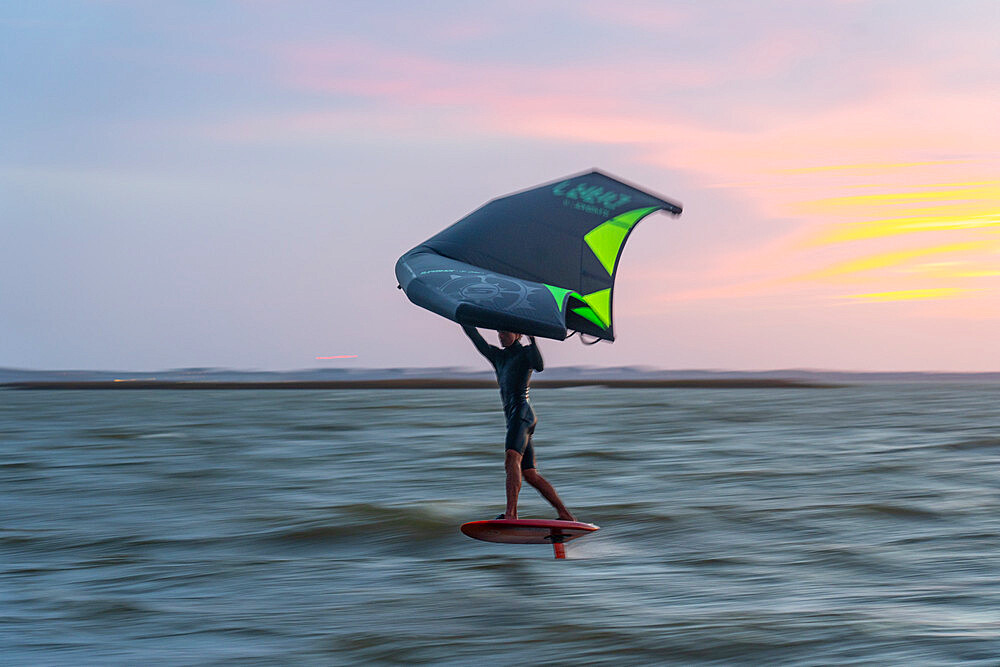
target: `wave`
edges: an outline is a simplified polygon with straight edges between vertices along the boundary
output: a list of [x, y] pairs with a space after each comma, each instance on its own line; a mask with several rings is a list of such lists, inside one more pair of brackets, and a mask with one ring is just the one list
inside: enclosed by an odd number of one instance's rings
[[60, 612], [71, 619], [90, 620], [99, 619], [103, 622], [111, 620], [124, 620], [154, 614], [159, 614], [159, 611], [148, 606], [131, 600], [117, 599], [97, 599], [81, 599], [66, 601], [60, 601], [59, 606]]
[[1000, 448], [1000, 437], [985, 437], [946, 444], [947, 448], [962, 450], [967, 449], [987, 449]]
[[868, 503], [864, 504], [847, 506], [850, 510], [862, 514], [872, 514], [887, 515], [901, 518], [924, 519], [942, 519], [941, 515], [935, 512], [921, 508], [910, 506], [897, 505], [881, 503]]
[[302, 544], [336, 542], [347, 540], [392, 538], [410, 541], [432, 541], [454, 536], [463, 520], [432, 505], [428, 507], [412, 506], [393, 506], [370, 503], [357, 503], [330, 508], [333, 517], [295, 523], [271, 529], [256, 536], [268, 541], [285, 544]]
[[351, 424], [335, 423], [333, 424], [301, 424], [292, 426], [289, 430], [297, 432], [341, 432], [362, 430], [363, 425]]

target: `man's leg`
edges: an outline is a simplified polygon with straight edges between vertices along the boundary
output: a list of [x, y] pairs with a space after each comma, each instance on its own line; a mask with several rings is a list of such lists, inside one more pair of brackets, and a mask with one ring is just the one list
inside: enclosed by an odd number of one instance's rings
[[506, 509], [504, 515], [504, 519], [517, 519], [517, 509], [518, 497], [521, 486], [522, 475], [521, 468], [522, 454], [512, 449], [506, 449], [505, 454], [506, 484]]
[[531, 468], [523, 471], [523, 478], [532, 486], [557, 510], [559, 520], [575, 521], [575, 518], [564, 505], [554, 488], [546, 479], [539, 474], [535, 468]]

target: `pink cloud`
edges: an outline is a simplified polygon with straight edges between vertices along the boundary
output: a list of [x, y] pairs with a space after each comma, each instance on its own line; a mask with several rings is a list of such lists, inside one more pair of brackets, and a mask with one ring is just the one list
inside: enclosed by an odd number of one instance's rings
[[311, 47], [292, 46], [282, 50], [283, 71], [282, 80], [288, 86], [311, 92], [350, 94], [396, 104], [442, 106], [456, 104], [469, 108], [492, 108], [502, 104], [524, 111], [571, 108], [612, 109], [638, 90], [646, 94], [651, 87], [706, 86], [713, 82], [712, 74], [700, 67], [674, 63], [647, 63], [624, 69], [619, 63], [584, 63], [554, 67], [508, 63], [456, 62], [408, 52], [387, 50], [361, 41], [340, 42], [337, 46]]

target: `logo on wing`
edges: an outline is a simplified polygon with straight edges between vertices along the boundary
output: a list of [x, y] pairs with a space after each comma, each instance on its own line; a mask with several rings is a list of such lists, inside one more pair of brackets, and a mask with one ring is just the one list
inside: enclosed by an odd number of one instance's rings
[[531, 287], [522, 282], [494, 274], [453, 274], [449, 280], [440, 287], [441, 291], [451, 297], [500, 311], [521, 311], [532, 308], [528, 303], [530, 296], [540, 289]]
[[618, 192], [585, 182], [575, 182], [571, 180], [566, 180], [553, 187], [552, 192], [556, 197], [561, 197], [564, 205], [584, 212], [606, 216], [616, 209], [630, 202], [632, 198], [629, 194]]

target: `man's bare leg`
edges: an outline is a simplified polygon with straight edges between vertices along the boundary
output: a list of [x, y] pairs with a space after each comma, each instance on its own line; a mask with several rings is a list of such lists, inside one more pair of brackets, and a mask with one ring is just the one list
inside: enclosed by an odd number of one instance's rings
[[522, 455], [514, 450], [505, 450], [506, 487], [506, 499], [507, 503], [504, 515], [504, 519], [517, 519], [517, 509], [518, 497], [521, 486], [522, 475], [521, 470]]
[[575, 517], [570, 513], [563, 503], [552, 485], [533, 468], [523, 471], [523, 478], [532, 486], [557, 510], [559, 520], [576, 521]]

